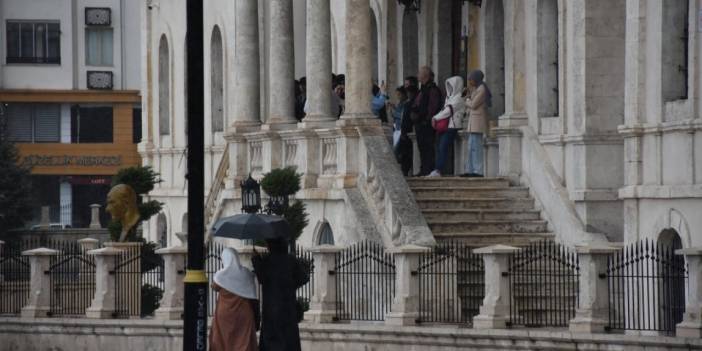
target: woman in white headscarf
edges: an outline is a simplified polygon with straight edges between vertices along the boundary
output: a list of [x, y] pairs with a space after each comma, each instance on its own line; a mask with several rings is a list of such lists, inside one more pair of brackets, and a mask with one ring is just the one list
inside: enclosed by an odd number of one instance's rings
[[[443, 109], [432, 118], [432, 125], [437, 131], [439, 141], [438, 146], [438, 157], [435, 166], [435, 170], [430, 173], [428, 177], [434, 177], [441, 176], [448, 159], [449, 148], [454, 142], [458, 130], [462, 128], [463, 119], [465, 111], [465, 103], [462, 96], [464, 83], [460, 76], [454, 76], [446, 79], [446, 100]], [[443, 130], [439, 126], [441, 121], [448, 122], [447, 129]]]
[[210, 351], [254, 351], [258, 350], [256, 338], [256, 325], [257, 291], [253, 273], [241, 265], [236, 251], [231, 248], [225, 248], [222, 253], [223, 268], [215, 273], [213, 287], [219, 293], [210, 334]]

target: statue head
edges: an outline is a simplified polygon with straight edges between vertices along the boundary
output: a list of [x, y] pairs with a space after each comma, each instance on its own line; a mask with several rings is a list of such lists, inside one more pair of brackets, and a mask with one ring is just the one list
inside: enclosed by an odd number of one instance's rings
[[114, 220], [120, 222], [122, 226], [122, 233], [120, 241], [123, 241], [126, 236], [126, 234], [138, 221], [140, 216], [138, 211], [137, 202], [137, 196], [133, 188], [125, 184], [118, 184], [110, 190], [107, 196], [107, 204], [106, 211], [109, 212]]

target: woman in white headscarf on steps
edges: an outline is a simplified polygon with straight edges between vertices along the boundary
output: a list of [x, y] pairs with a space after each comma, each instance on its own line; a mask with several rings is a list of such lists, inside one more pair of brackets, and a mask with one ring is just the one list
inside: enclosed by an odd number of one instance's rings
[[438, 156], [436, 161], [435, 168], [428, 176], [431, 177], [438, 177], [445, 173], [449, 154], [450, 147], [452, 146], [457, 135], [458, 130], [461, 129], [465, 111], [465, 104], [462, 96], [464, 83], [460, 76], [455, 76], [446, 79], [446, 100], [443, 109], [432, 118], [432, 125], [436, 131], [438, 139]]
[[241, 265], [237, 252], [231, 248], [225, 248], [222, 253], [223, 268], [215, 273], [213, 289], [219, 293], [210, 333], [210, 351], [254, 351], [258, 350], [256, 338], [258, 300], [254, 273]]

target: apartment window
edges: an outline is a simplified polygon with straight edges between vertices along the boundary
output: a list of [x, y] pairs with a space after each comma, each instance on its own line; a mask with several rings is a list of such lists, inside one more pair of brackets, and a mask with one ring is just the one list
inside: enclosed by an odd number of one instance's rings
[[7, 43], [7, 55], [6, 60], [7, 64], [18, 63], [51, 64], [60, 64], [60, 25], [58, 22], [42, 21], [7, 21], [6, 25]]
[[56, 104], [8, 104], [6, 108], [7, 136], [10, 141], [25, 143], [55, 143], [60, 141], [60, 105]]
[[113, 106], [73, 106], [71, 113], [71, 143], [113, 143]]
[[86, 28], [85, 36], [86, 38], [86, 65], [91, 66], [113, 66], [113, 28]]

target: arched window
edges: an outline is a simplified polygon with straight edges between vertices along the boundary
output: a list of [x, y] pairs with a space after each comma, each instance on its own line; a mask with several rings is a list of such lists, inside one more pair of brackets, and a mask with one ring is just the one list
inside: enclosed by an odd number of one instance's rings
[[223, 56], [222, 37], [219, 27], [215, 26], [213, 30], [211, 41], [211, 90], [210, 94], [211, 98], [211, 124], [212, 132], [222, 132], [224, 128], [223, 93]]
[[159, 245], [163, 248], [167, 247], [168, 242], [167, 221], [165, 214], [161, 213], [157, 216], [157, 240]]
[[333, 245], [335, 244], [333, 232], [331, 227], [329, 223], [325, 221], [324, 221], [321, 228], [317, 244], [320, 245]]
[[419, 63], [418, 19], [417, 17], [417, 13], [413, 11], [404, 11], [402, 27], [402, 37], [403, 77], [412, 76], [416, 76], [418, 71]]
[[159, 99], [159, 135], [169, 135], [170, 133], [170, 82], [170, 69], [169, 46], [168, 41], [165, 35], [162, 35], [159, 44], [159, 64], [158, 69]]
[[662, 28], [662, 70], [662, 92], [664, 101], [671, 101], [687, 99], [688, 95], [688, 67], [689, 45], [689, 4], [688, 0], [668, 0], [662, 7], [663, 11], [662, 16], [663, 23]]
[[685, 294], [686, 289], [685, 278], [676, 267], [684, 267], [685, 263], [683, 256], [672, 254], [675, 250], [682, 249], [682, 241], [677, 231], [671, 228], [662, 231], [659, 235], [657, 244], [661, 253], [669, 253], [664, 255], [660, 259], [657, 269], [658, 271], [657, 276], [662, 278], [658, 286], [658, 306], [661, 312], [661, 316], [667, 316], [659, 320], [661, 330], [675, 330], [675, 326], [683, 320], [684, 308]]

